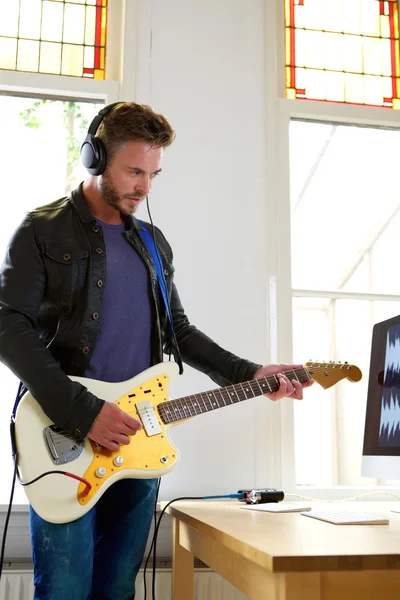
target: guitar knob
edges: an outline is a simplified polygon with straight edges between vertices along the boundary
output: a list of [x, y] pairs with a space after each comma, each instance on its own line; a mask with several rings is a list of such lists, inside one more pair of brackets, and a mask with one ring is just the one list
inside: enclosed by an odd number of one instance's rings
[[100, 467], [96, 469], [95, 472], [96, 477], [101, 478], [103, 478], [106, 474], [106, 469], [104, 467]]
[[118, 455], [113, 460], [113, 464], [118, 467], [120, 467], [122, 466], [124, 462], [124, 458], [122, 456]]

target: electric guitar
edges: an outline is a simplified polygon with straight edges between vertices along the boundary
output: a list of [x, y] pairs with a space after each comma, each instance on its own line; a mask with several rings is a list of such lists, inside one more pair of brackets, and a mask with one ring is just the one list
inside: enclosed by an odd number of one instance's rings
[[[170, 426], [207, 412], [275, 391], [280, 387], [278, 377], [274, 375], [175, 399], [169, 400], [171, 383], [179, 372], [175, 362], [165, 362], [152, 367], [129, 380], [118, 383], [110, 383], [79, 377], [69, 377], [74, 381], [78, 381], [96, 396], [110, 402], [115, 402], [120, 408], [141, 421], [143, 428], [131, 437], [130, 445], [122, 445], [118, 451], [111, 451], [86, 438], [82, 439], [62, 430], [51, 422], [29, 391], [23, 396], [18, 407], [15, 420], [15, 437], [20, 477], [30, 503], [36, 512], [45, 520], [55, 523], [66, 523], [77, 519], [89, 511], [112, 484], [123, 478], [157, 478], [171, 472], [179, 463], [179, 452], [169, 440]], [[284, 373], [291, 380], [295, 378], [302, 383], [312, 378], [325, 389], [344, 379], [359, 381], [362, 376], [358, 367], [344, 363], [309, 363], [305, 367]]]

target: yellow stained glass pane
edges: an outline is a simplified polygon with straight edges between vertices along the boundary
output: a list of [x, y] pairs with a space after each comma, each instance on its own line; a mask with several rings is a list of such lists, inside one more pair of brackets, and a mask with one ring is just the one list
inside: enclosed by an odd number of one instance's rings
[[351, 36], [347, 35], [343, 37], [344, 57], [343, 55], [344, 63], [344, 70], [351, 73], [362, 73], [363, 69], [363, 39], [358, 36]]
[[85, 7], [81, 5], [65, 4], [64, 11], [64, 17], [63, 40], [66, 43], [84, 44]]
[[325, 68], [332, 70], [343, 70], [343, 35], [336, 33], [327, 33], [324, 35], [325, 49]]
[[100, 69], [95, 69], [94, 74], [94, 79], [99, 80], [103, 80], [104, 78], [104, 71]]
[[100, 51], [100, 69], [104, 70], [105, 64], [105, 53], [104, 48], [101, 48]]
[[[326, 31], [339, 32], [343, 32], [342, 6], [342, 0], [330, 0], [324, 3], [324, 28]], [[297, 21], [296, 24], [297, 27]]]
[[95, 39], [95, 35], [96, 13], [96, 8], [92, 7], [88, 7], [86, 8], [85, 31], [85, 44], [94, 45]]
[[287, 98], [290, 99], [296, 99], [296, 91], [292, 88], [288, 88], [287, 91]]
[[379, 75], [382, 73], [381, 50], [381, 44], [379, 38], [370, 38], [366, 37], [364, 40], [363, 47], [364, 73], [371, 75]]
[[309, 67], [318, 68], [324, 68], [324, 33], [317, 31], [305, 31], [306, 59], [305, 66]]
[[16, 37], [18, 33], [18, 24], [19, 4], [19, 0], [7, 0], [7, 9], [5, 9], [5, 6], [0, 8], [1, 12], [0, 23], [0, 36], [5, 36]]
[[400, 110], [400, 100], [398, 99], [394, 99], [393, 102], [393, 108], [397, 110]]
[[31, 40], [19, 40], [18, 44], [17, 57], [17, 69], [21, 71], [27, 71], [38, 72], [39, 54], [39, 42]]
[[26, 38], [38, 40], [40, 37], [41, 9], [41, 0], [21, 0], [19, 16], [19, 32], [18, 34], [20, 38]]
[[382, 103], [383, 93], [383, 85], [382, 78], [377, 76], [372, 76], [364, 75], [364, 93], [365, 103], [374, 105]]
[[332, 100], [334, 101], [343, 102], [345, 98], [344, 91], [344, 73], [340, 72], [325, 72], [325, 79], [326, 99]]
[[101, 46], [105, 46], [106, 32], [106, 19], [107, 15], [106, 10], [104, 7], [101, 12], [101, 37], [100, 42]]
[[5, 69], [15, 69], [16, 64], [17, 48], [17, 41], [16, 39], [0, 37], [0, 68]]
[[48, 41], [62, 42], [63, 9], [63, 5], [57, 2], [51, 1], [44, 1], [42, 11], [42, 22], [41, 39]]
[[343, 32], [348, 33], [361, 34], [361, 4], [360, 0], [352, 0], [349, 2], [343, 2]]
[[286, 88], [290, 88], [291, 84], [290, 73], [290, 68], [286, 67]]
[[[285, 48], [286, 50], [286, 64], [289, 64], [290, 62], [290, 48], [291, 44], [290, 37], [290, 28], [286, 29], [286, 38], [285, 36], [286, 44]], [[301, 32], [301, 30], [295, 32], [297, 36], [297, 33]]]
[[361, 31], [363, 35], [372, 36], [380, 36], [380, 21], [379, 17], [380, 11], [380, 6], [379, 1], [371, 2], [371, 0], [362, 0], [361, 9]]
[[63, 44], [62, 56], [61, 69], [61, 75], [82, 76], [83, 68], [83, 46]]
[[62, 47], [61, 43], [41, 42], [40, 46], [40, 50], [39, 71], [43, 73], [56, 74], [60, 74], [61, 57], [61, 53]]
[[345, 73], [345, 102], [353, 103], [357, 103], [361, 104], [364, 103], [363, 84], [363, 75]]
[[94, 60], [94, 47], [92, 46], [86, 46], [84, 49], [84, 68], [93, 68]]

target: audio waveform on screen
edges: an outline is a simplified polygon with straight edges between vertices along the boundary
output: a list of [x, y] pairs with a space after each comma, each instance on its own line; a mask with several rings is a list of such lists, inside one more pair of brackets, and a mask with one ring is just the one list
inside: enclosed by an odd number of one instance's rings
[[396, 446], [400, 447], [400, 324], [390, 328], [387, 333], [384, 370], [378, 376], [378, 383], [382, 388], [380, 424], [379, 435], [379, 446]]

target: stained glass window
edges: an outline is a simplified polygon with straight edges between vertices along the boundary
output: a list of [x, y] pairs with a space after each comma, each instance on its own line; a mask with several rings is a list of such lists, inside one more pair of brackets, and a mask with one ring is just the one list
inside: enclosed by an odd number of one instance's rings
[[378, 106], [400, 109], [400, 69], [398, 0], [285, 0], [286, 48], [286, 96], [292, 99], [308, 99]]
[[6, 0], [0, 4], [0, 69], [32, 72], [104, 79], [105, 75], [105, 60], [107, 0]]

